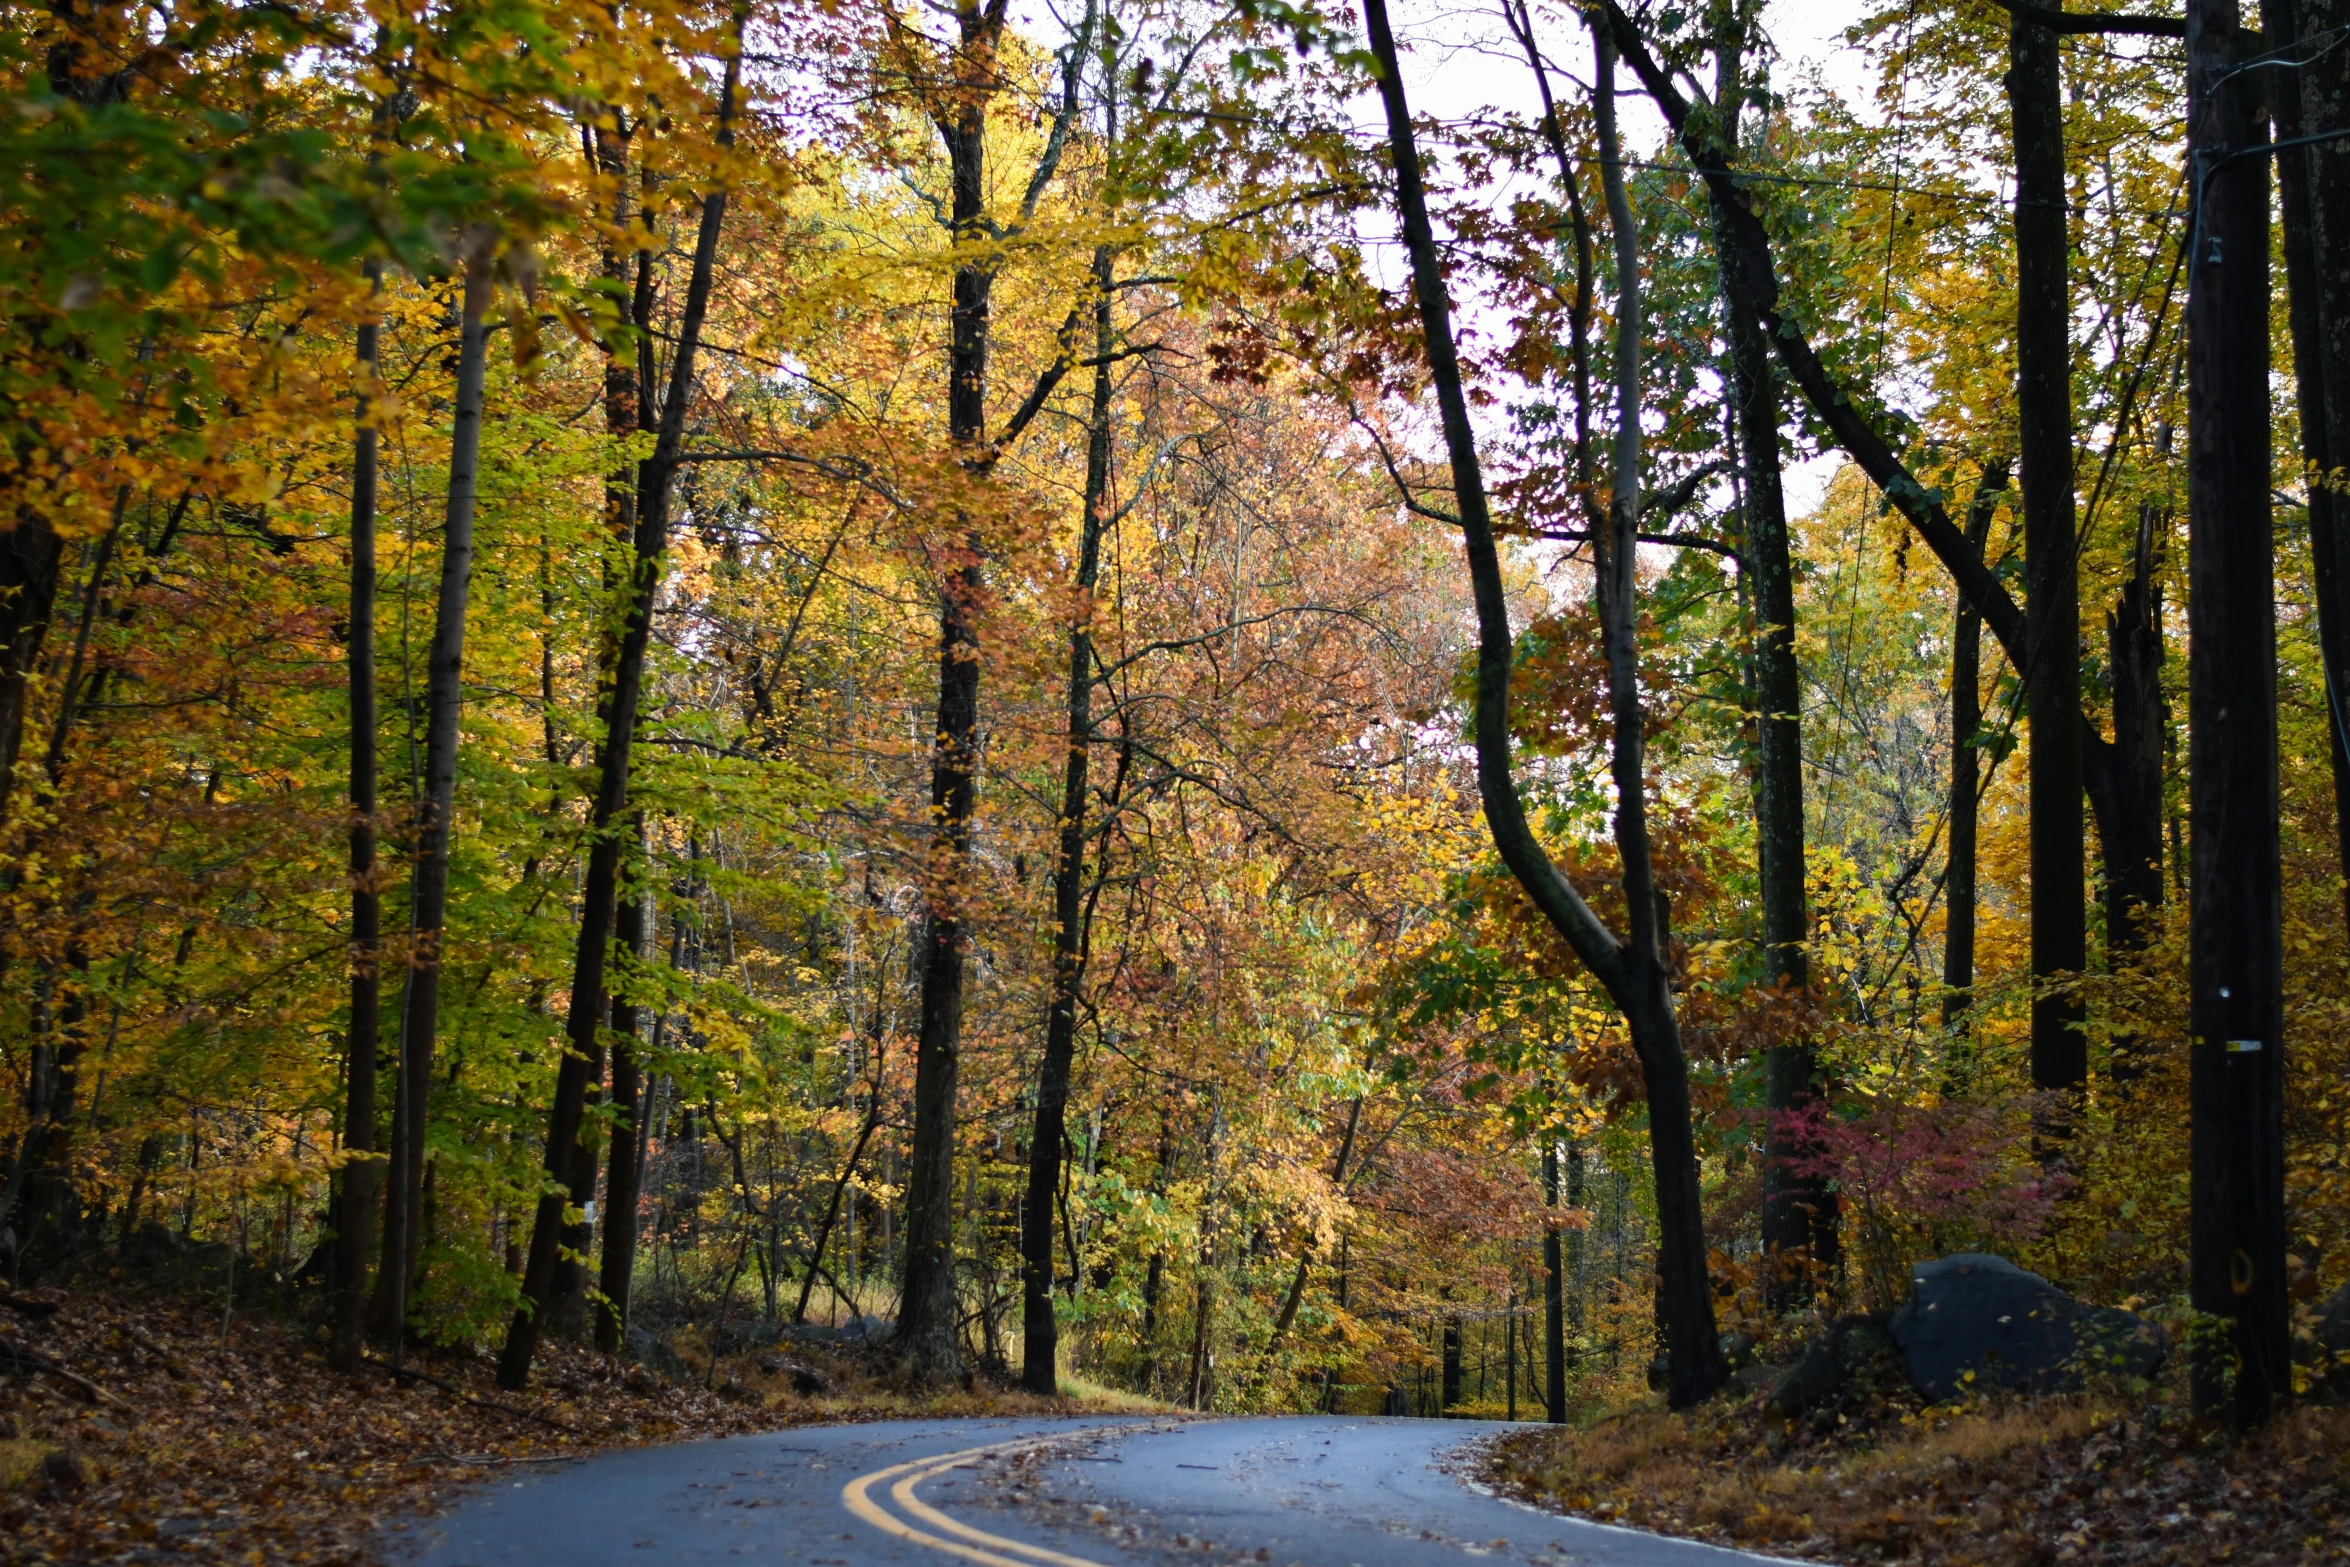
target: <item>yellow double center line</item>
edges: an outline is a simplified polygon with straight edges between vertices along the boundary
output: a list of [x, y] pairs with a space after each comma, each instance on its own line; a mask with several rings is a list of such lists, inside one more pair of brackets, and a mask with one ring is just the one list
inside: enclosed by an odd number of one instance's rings
[[[865, 1474], [848, 1483], [841, 1493], [844, 1506], [854, 1515], [889, 1535], [988, 1567], [1105, 1567], [1102, 1563], [982, 1531], [952, 1518], [919, 1499], [916, 1487], [948, 1470], [990, 1454], [1010, 1454], [1054, 1442], [1104, 1434], [1115, 1426], [986, 1445], [902, 1463]], [[930, 1528], [918, 1528], [885, 1509], [872, 1495], [872, 1487], [890, 1481], [888, 1496], [897, 1509]]]

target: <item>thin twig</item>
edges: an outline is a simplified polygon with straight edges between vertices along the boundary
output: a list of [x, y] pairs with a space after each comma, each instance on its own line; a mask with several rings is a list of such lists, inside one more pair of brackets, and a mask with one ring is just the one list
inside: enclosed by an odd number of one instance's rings
[[12, 1339], [0, 1336], [0, 1351], [19, 1372], [38, 1372], [62, 1381], [80, 1393], [86, 1401], [124, 1410], [132, 1407], [124, 1400], [92, 1381], [68, 1369], [61, 1364], [23, 1346]]

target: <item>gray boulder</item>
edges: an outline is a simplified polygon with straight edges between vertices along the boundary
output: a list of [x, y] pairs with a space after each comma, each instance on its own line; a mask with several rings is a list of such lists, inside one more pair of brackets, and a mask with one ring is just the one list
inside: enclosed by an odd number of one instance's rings
[[1913, 1272], [1913, 1294], [1888, 1324], [1913, 1385], [1936, 1402], [1996, 1390], [2038, 1395], [2079, 1390], [2088, 1375], [2103, 1371], [2144, 1378], [2158, 1370], [2168, 1350], [2161, 1328], [2127, 1311], [2085, 1305], [2040, 1276], [1994, 1255], [1966, 1253], [1921, 1264]]
[[887, 1338], [895, 1329], [895, 1321], [877, 1316], [860, 1315], [837, 1327], [824, 1324], [785, 1325], [780, 1331], [782, 1337], [804, 1343], [867, 1343]]
[[631, 1326], [625, 1335], [628, 1355], [641, 1366], [664, 1377], [682, 1380], [693, 1374], [667, 1339], [656, 1335], [643, 1327]]

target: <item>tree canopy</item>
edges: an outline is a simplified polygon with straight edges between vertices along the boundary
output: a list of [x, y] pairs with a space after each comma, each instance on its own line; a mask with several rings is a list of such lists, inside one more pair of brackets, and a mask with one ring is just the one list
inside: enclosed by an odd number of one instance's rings
[[[1091, 1379], [1210, 1409], [1492, 1410], [1657, 1386], [1682, 1405], [1721, 1385], [1727, 1338], [1782, 1340], [1839, 1309], [1891, 1309], [1926, 1257], [1997, 1249], [2085, 1296], [2238, 1333], [2211, 1391], [2251, 1417], [2290, 1392], [2288, 1315], [2344, 1280], [2350, 620], [2333, 512], [2350, 323], [2350, 143], [2328, 143], [2350, 59], [2333, 2], [2171, 5], [2125, 16], [1969, 0], [1855, 8], [1866, 101], [1777, 50], [1757, 0], [1396, 13], [1280, 0], [1105, 0], [1017, 14], [1002, 0], [298, 0], [8, 5], [0, 152], [0, 1263], [33, 1279], [165, 1230], [227, 1242], [311, 1303], [343, 1364], [425, 1343], [486, 1347], [520, 1388], [547, 1334], [626, 1352], [697, 1323], [887, 1317], [912, 1374]], [[2233, 1296], [2213, 1295], [2204, 1230], [2230, 1202], [2263, 1216]], [[2212, 1008], [2271, 973], [2275, 1022]], [[2222, 1094], [2244, 1094], [2251, 1144], [2215, 1143]], [[2265, 98], [2214, 67], [2264, 49]]]

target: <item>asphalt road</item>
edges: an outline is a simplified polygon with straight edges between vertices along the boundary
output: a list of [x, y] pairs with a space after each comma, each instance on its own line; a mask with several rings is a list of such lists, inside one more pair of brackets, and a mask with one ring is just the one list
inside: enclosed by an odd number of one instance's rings
[[1498, 1428], [1477, 1423], [1371, 1418], [1294, 1417], [1180, 1422], [1150, 1419], [925, 1421], [814, 1428], [622, 1452], [563, 1466], [498, 1469], [448, 1516], [408, 1523], [384, 1543], [418, 1567], [488, 1567], [543, 1562], [566, 1567], [757, 1562], [824, 1567], [1471, 1567], [1730, 1567], [1762, 1557], [1542, 1514], [1469, 1489], [1451, 1471], [1449, 1455]]

